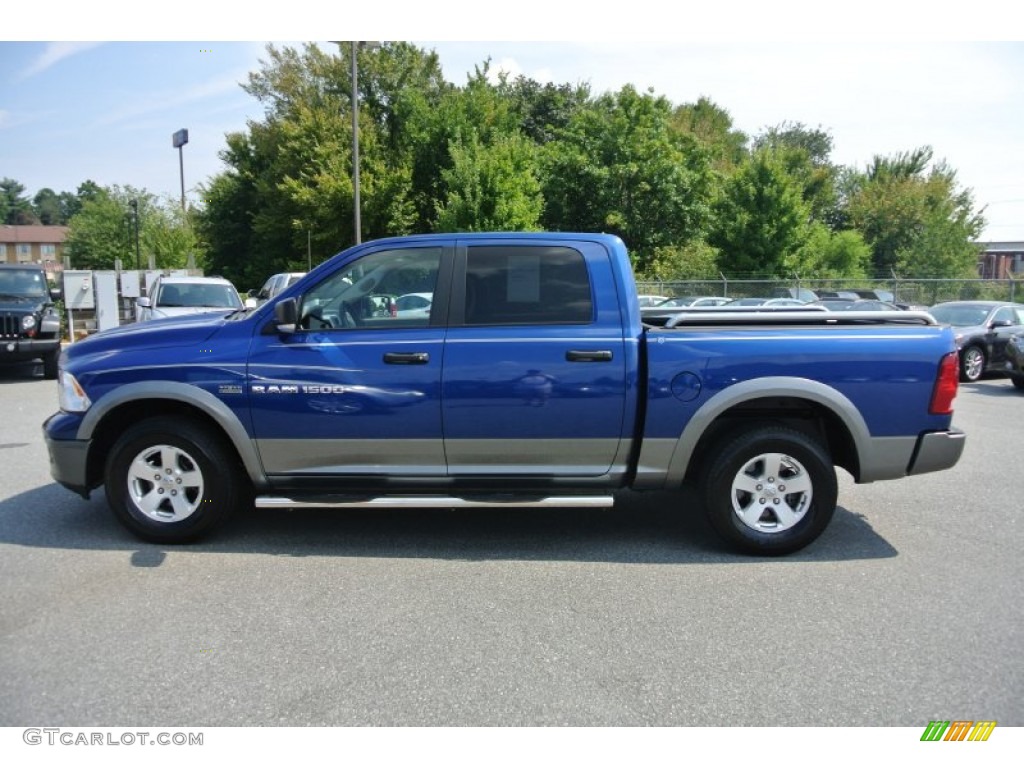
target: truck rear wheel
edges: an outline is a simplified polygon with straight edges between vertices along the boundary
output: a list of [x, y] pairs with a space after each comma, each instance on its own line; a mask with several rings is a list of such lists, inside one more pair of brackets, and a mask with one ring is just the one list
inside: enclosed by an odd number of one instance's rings
[[834, 514], [838, 491], [834, 467], [826, 451], [810, 435], [781, 425], [764, 424], [734, 436], [719, 445], [703, 483], [703, 496], [711, 524], [724, 539], [745, 553], [764, 555], [784, 555], [798, 550], [813, 542], [824, 530]]
[[105, 487], [109, 505], [119, 521], [140, 538], [157, 543], [184, 543], [195, 540], [226, 519], [239, 501], [241, 483], [236, 461], [219, 436], [195, 421], [157, 417], [140, 422], [125, 432], [110, 451], [105, 469]]

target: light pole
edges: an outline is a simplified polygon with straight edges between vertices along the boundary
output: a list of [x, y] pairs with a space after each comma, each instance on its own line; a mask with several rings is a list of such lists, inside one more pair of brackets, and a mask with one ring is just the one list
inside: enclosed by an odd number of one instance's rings
[[188, 130], [183, 128], [172, 134], [172, 145], [179, 150], [179, 158], [181, 189], [181, 205], [183, 213], [186, 213], [183, 162], [183, 146], [189, 142]]
[[137, 198], [134, 198], [128, 202], [133, 211], [134, 217], [135, 242], [136, 258], [136, 269], [137, 271], [141, 269], [140, 258], [139, 223], [139, 211]]
[[357, 62], [358, 42], [353, 40], [351, 57], [352, 111], [353, 171], [355, 244], [361, 244], [360, 190], [360, 176], [358, 115]]

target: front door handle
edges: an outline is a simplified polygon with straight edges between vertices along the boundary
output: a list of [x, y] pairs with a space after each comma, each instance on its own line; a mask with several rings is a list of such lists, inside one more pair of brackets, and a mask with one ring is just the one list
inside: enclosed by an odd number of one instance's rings
[[607, 362], [612, 361], [613, 357], [612, 351], [608, 350], [570, 350], [566, 352], [566, 360], [570, 362]]
[[422, 365], [429, 363], [429, 353], [425, 352], [416, 352], [406, 353], [388, 352], [383, 355], [383, 363], [398, 365]]

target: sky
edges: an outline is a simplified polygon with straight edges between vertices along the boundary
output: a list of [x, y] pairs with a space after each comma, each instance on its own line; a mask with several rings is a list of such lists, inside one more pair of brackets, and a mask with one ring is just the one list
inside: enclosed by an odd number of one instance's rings
[[[735, 127], [751, 136], [788, 120], [828, 131], [833, 139], [832, 162], [863, 169], [875, 155], [891, 155], [927, 145], [955, 171], [961, 187], [970, 189], [986, 220], [984, 241], [1024, 241], [1024, 22], [1002, 4], [979, 0], [968, 15], [964, 5], [937, 0], [927, 4], [862, 0], [855, 15], [834, 9], [822, 19], [823, 4], [794, 0], [748, 4], [742, 0], [719, 12], [667, 12], [645, 0], [625, 4], [516, 2], [516, 18], [479, 19], [480, 4], [452, 0], [430, 9], [401, 0], [358, 18], [320, 19], [324, 5], [303, 13], [305, 0], [290, 3], [291, 17], [243, 24], [185, 0], [157, 27], [111, 27], [104, 19], [125, 17], [139, 6], [109, 0], [54, 9], [57, 23], [19, 8], [0, 30], [0, 176], [18, 180], [32, 196], [42, 187], [72, 192], [88, 178], [102, 185], [129, 185], [178, 200], [183, 166], [186, 197], [199, 202], [202, 184], [225, 168], [218, 157], [227, 135], [262, 117], [262, 107], [240, 87], [265, 55], [267, 43], [300, 45], [323, 37], [404, 40], [437, 52], [447, 80], [462, 85], [470, 71], [490, 58], [491, 68], [555, 83], [588, 83], [595, 94], [632, 84], [680, 104], [706, 96], [731, 115]], [[463, 18], [472, 10], [475, 22], [456, 24], [435, 10], [442, 6]], [[190, 139], [179, 157], [170, 136], [185, 127]], [[578, 7], [603, 22], [580, 23]], [[927, 16], [911, 12], [913, 5], [928, 8]], [[74, 43], [73, 38], [109, 41]]]

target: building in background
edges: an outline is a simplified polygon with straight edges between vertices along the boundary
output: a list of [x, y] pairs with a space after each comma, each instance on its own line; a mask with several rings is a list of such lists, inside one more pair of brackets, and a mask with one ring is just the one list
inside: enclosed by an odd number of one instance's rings
[[1024, 241], [997, 242], [979, 243], [983, 251], [979, 254], [978, 265], [978, 271], [979, 277], [987, 279], [1005, 279], [1024, 275]]
[[69, 230], [68, 226], [48, 225], [1, 225], [0, 230], [0, 264], [5, 263], [9, 264], [30, 263], [42, 265], [49, 278], [56, 281], [58, 275], [64, 268], [63, 252], [65, 239]]

